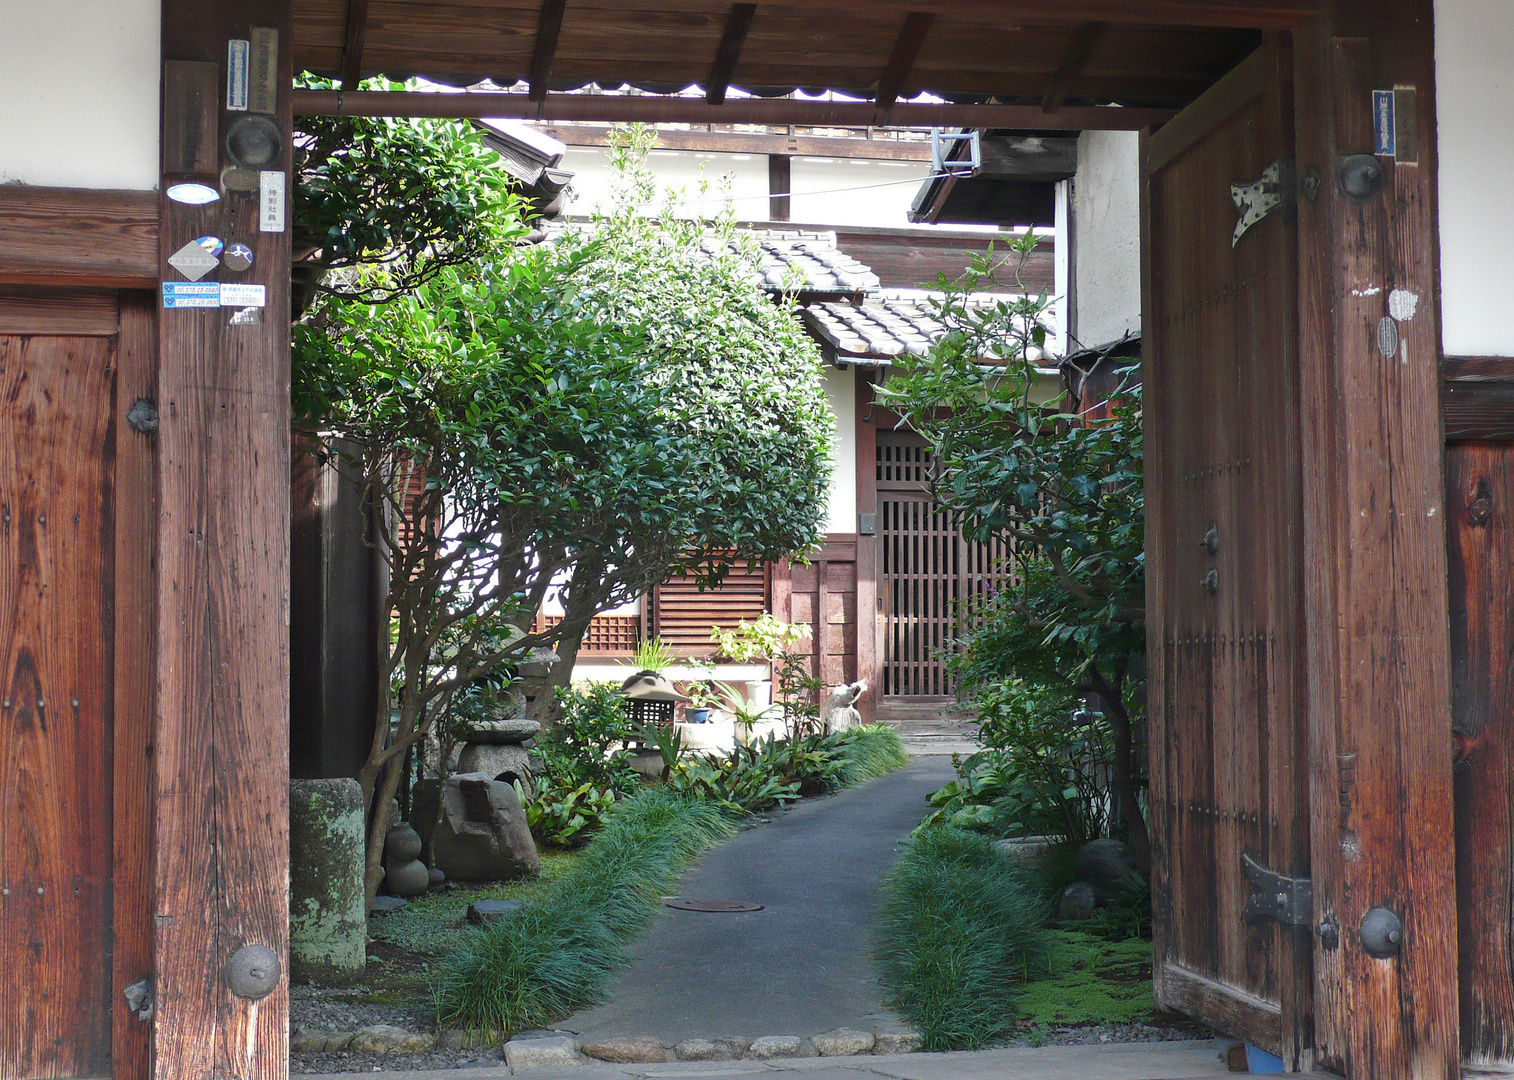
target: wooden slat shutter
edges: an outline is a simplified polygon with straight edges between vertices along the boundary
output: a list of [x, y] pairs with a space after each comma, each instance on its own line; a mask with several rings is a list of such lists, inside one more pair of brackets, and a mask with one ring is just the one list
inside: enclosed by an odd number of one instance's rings
[[681, 576], [655, 588], [648, 602], [650, 636], [658, 637], [679, 655], [706, 657], [714, 654], [711, 627], [733, 628], [739, 620], [753, 621], [770, 609], [769, 570], [765, 564], [738, 564], [718, 588], [701, 591], [693, 577]]

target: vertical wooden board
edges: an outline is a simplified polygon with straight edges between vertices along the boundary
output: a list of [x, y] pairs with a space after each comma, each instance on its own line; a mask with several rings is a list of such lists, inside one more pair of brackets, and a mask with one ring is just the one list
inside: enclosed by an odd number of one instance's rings
[[874, 522], [872, 535], [861, 535], [859, 530], [857, 559], [858, 631], [855, 652], [854, 678], [866, 679], [869, 688], [855, 704], [864, 723], [871, 723], [877, 718], [877, 699], [882, 693], [881, 651], [882, 620], [879, 587], [879, 543], [876, 424], [871, 418], [873, 383], [859, 372], [855, 380], [857, 508], [859, 515], [873, 515]]
[[[206, 234], [251, 246], [254, 270], [234, 280], [266, 286], [260, 321], [231, 325], [231, 309], [164, 309], [159, 317], [159, 586], [156, 925], [157, 997], [153, 1054], [155, 1075], [163, 1080], [232, 1076], [245, 1080], [280, 1080], [287, 1075], [287, 980], [257, 1003], [233, 995], [222, 972], [242, 945], [267, 945], [287, 963], [287, 823], [290, 408], [289, 401], [289, 232], [260, 229], [257, 194], [229, 192], [220, 202], [197, 208], [163, 200], [161, 212], [162, 275], [175, 280], [165, 258], [185, 243]], [[291, 45], [288, 0], [234, 0], [212, 7], [172, 0], [164, 7], [164, 60], [224, 61], [227, 38], [247, 38], [255, 25], [279, 32], [277, 124], [290, 132]], [[275, 167], [286, 179], [285, 223], [291, 227], [288, 140]], [[219, 112], [220, 142], [238, 114]], [[166, 100], [166, 124], [186, 102]]]
[[109, 338], [7, 337], [0, 338], [0, 612], [0, 663], [4, 664], [0, 700], [0, 956], [9, 990], [0, 998], [0, 1076], [96, 1077], [109, 1070], [111, 1041], [110, 907], [112, 850], [111, 691], [111, 607], [113, 540], [112, 400], [115, 341]]
[[147, 1080], [152, 1026], [129, 1012], [124, 990], [150, 976], [153, 969], [153, 911], [154, 765], [152, 759], [155, 705], [157, 486], [155, 436], [132, 430], [126, 418], [138, 398], [157, 401], [156, 304], [152, 294], [123, 294], [114, 409], [115, 450], [114, 653], [114, 810], [116, 819], [113, 885], [113, 1080]]
[[1461, 1041], [1463, 1056], [1469, 1064], [1503, 1065], [1514, 1059], [1514, 957], [1510, 954], [1511, 899], [1514, 895], [1514, 710], [1514, 664], [1509, 663], [1514, 641], [1514, 534], [1509, 513], [1514, 504], [1514, 445], [1506, 443], [1461, 443], [1446, 448], [1447, 516], [1453, 673], [1453, 737], [1458, 758], [1454, 773]]
[[[1426, 0], [1376, 3], [1336, 0], [1296, 42], [1300, 171], [1318, 170], [1323, 180], [1317, 201], [1300, 204], [1301, 362], [1305, 408], [1305, 531], [1315, 902], [1317, 914], [1340, 922], [1341, 947], [1316, 950], [1316, 1029], [1320, 1064], [1351, 1077], [1453, 1077], [1459, 1074], [1450, 738], [1449, 627], [1437, 367], [1439, 336], [1435, 273], [1432, 5]], [[1418, 87], [1421, 166], [1389, 166], [1384, 192], [1361, 203], [1349, 201], [1331, 175], [1343, 155], [1372, 150], [1370, 90], [1400, 84]], [[1403, 948], [1392, 961], [1374, 960], [1361, 949], [1355, 931], [1366, 911], [1382, 905], [1403, 921]], [[1418, 297], [1416, 318], [1400, 322], [1401, 352], [1391, 359], [1376, 352], [1375, 331], [1395, 288]]]

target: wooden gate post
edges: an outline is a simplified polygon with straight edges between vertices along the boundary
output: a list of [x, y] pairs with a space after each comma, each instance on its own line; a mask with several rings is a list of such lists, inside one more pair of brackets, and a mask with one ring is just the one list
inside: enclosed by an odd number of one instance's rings
[[[1313, 748], [1312, 847], [1316, 931], [1315, 940], [1317, 1062], [1352, 1078], [1456, 1077], [1459, 1071], [1451, 765], [1450, 657], [1441, 439], [1437, 378], [1440, 339], [1436, 268], [1434, 73], [1431, 0], [1330, 0], [1318, 21], [1296, 37], [1301, 313], [1309, 690]], [[1362, 944], [1362, 919], [1381, 907], [1403, 922], [1397, 957], [1375, 959]], [[1397, 158], [1375, 155], [1372, 92], [1398, 90]], [[1348, 194], [1340, 177], [1351, 154], [1382, 166], [1383, 189]]]
[[[236, 260], [213, 268], [198, 281], [264, 288], [220, 293], [217, 307], [168, 308], [159, 297], [159, 585], [154, 1062], [160, 1080], [199, 1080], [210, 1077], [279, 1080], [287, 1074], [287, 974], [263, 997], [253, 985], [235, 994], [228, 968], [247, 945], [272, 949], [287, 970], [288, 532], [290, 466], [289, 331], [291, 45], [289, 0], [164, 0], [163, 13], [164, 105], [164, 186], [190, 175], [222, 189], [220, 200], [202, 206], [162, 199], [160, 272], [164, 283], [188, 280], [166, 261], [188, 243], [207, 236], [251, 249], [251, 268]], [[277, 126], [281, 141], [275, 158], [228, 177], [230, 126], [250, 118]]]

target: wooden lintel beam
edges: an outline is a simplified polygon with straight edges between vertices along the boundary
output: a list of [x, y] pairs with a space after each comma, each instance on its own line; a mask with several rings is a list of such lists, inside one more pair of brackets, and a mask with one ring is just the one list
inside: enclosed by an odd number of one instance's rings
[[935, 17], [933, 12], [910, 12], [906, 16], [888, 61], [880, 78], [875, 101], [880, 110], [887, 110], [892, 108], [917, 59], [926, 36]]
[[[1249, 29], [1289, 29], [1305, 24], [1319, 15], [1323, 5], [1317, 0], [1086, 0], [1060, 0], [1055, 6], [1042, 0], [980, 0], [972, 6], [974, 16], [987, 15], [998, 23], [1041, 26], [1106, 21], [1116, 24], [1128, 24]], [[961, 0], [829, 0], [825, 10], [838, 15], [861, 14], [871, 16], [917, 11], [960, 16], [965, 8]], [[782, 0], [787, 7], [793, 0]]]
[[529, 101], [540, 103], [545, 100], [563, 21], [566, 0], [544, 0], [539, 13], [537, 30], [529, 76]]
[[[877, 110], [875, 103], [792, 99], [738, 99], [713, 107], [699, 97], [552, 94], [539, 102], [520, 94], [500, 93], [441, 94], [399, 91], [338, 92], [317, 90], [294, 91], [295, 114], [445, 118], [502, 118], [602, 122], [784, 124], [811, 126], [864, 127], [875, 125]], [[1174, 110], [1093, 106], [1067, 107], [1055, 114], [1046, 114], [1040, 105], [968, 105], [907, 103], [896, 104], [889, 114], [890, 127], [1013, 128], [1083, 130], [1140, 130], [1161, 125], [1173, 117]]]
[[757, 8], [756, 3], [735, 3], [731, 7], [724, 30], [707, 82], [705, 99], [708, 104], [719, 106], [724, 100]]
[[1069, 45], [1068, 49], [1043, 98], [1043, 110], [1048, 113], [1057, 112], [1062, 106], [1074, 81], [1086, 66], [1104, 33], [1107, 23], [1095, 21], [1086, 24], [1077, 31]]
[[343, 48], [340, 70], [341, 84], [344, 90], [355, 90], [360, 82], [368, 16], [369, 0], [348, 0]]
[[[929, 142], [855, 136], [793, 135], [774, 133], [658, 129], [656, 133], [658, 148], [713, 153], [784, 154], [792, 156], [821, 157], [889, 161], [928, 162], [931, 157]], [[599, 147], [608, 145], [611, 127], [607, 125], [544, 124], [537, 129], [569, 146]]]

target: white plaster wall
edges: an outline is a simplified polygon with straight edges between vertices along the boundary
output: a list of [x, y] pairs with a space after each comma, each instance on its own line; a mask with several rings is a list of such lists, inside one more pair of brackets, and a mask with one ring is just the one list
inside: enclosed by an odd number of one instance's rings
[[[839, 225], [883, 226], [908, 225], [907, 212], [921, 182], [929, 173], [929, 164], [843, 159], [796, 157], [791, 160], [790, 221]], [[660, 189], [681, 189], [674, 213], [681, 217], [712, 216], [723, 209], [724, 199], [718, 181], [729, 177], [729, 195], [738, 221], [769, 221], [768, 159], [766, 155], [652, 150], [648, 160]], [[574, 173], [569, 212], [585, 215], [609, 196], [611, 175], [607, 152], [603, 148], [569, 146], [561, 166]], [[712, 182], [709, 192], [699, 194], [701, 177]], [[660, 194], [655, 208], [660, 210], [663, 200]]]
[[0, 183], [89, 188], [154, 189], [159, 179], [160, 0], [0, 0]]
[[1085, 132], [1079, 137], [1078, 170], [1073, 183], [1072, 208], [1075, 253], [1074, 294], [1077, 311], [1076, 337], [1083, 346], [1096, 346], [1116, 339], [1126, 332], [1139, 332], [1141, 319], [1139, 184], [1139, 134], [1132, 132]]
[[1514, 200], [1509, 193], [1509, 177], [1514, 175], [1514, 5], [1508, 0], [1436, 0], [1435, 9], [1437, 120], [1439, 140], [1439, 196], [1443, 346], [1446, 354], [1514, 356], [1514, 269], [1509, 255], [1514, 244]]
[[828, 403], [836, 418], [837, 435], [832, 458], [833, 472], [826, 527], [827, 532], [852, 534], [857, 532], [857, 474], [856, 373], [854, 368], [840, 369], [826, 367], [824, 375], [824, 388]]

